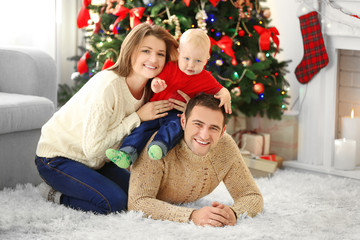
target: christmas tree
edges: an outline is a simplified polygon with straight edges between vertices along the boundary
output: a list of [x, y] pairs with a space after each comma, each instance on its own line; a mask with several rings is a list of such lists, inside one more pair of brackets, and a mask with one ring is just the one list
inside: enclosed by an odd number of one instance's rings
[[287, 107], [286, 103], [288, 83], [284, 77], [288, 61], [279, 62], [276, 58], [279, 48], [278, 32], [276, 28], [269, 26], [271, 10], [261, 7], [259, 0], [174, 0], [170, 1], [164, 0], [108, 0], [104, 1], [84, 0], [77, 21], [78, 27], [86, 31], [86, 37], [87, 46], [82, 48], [84, 55], [71, 58], [77, 62], [76, 71], [73, 75], [74, 86], [60, 85], [59, 92], [59, 103], [63, 104], [96, 73], [111, 66], [116, 60], [123, 40], [132, 28], [141, 22], [146, 22], [160, 25], [166, 29], [177, 39], [189, 28], [200, 28], [207, 32], [212, 42], [211, 56], [206, 67], [219, 82], [232, 93], [232, 106], [234, 113], [240, 112], [247, 116], [264, 115], [271, 119], [280, 119]]

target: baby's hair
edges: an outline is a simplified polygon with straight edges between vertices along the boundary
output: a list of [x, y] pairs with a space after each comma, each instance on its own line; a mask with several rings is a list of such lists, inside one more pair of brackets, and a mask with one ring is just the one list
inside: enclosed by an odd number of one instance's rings
[[191, 43], [197, 46], [202, 47], [208, 51], [210, 50], [211, 44], [210, 39], [206, 32], [203, 30], [199, 28], [191, 28], [193, 29], [189, 29], [182, 34], [180, 40], [180, 48], [182, 44]]

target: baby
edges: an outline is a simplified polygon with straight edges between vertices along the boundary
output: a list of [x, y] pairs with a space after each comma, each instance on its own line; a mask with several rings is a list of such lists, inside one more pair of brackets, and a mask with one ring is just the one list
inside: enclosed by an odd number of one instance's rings
[[[158, 77], [154, 78], [151, 83], [151, 87], [154, 94], [150, 101], [166, 100], [171, 98], [185, 102], [181, 95], [177, 93], [177, 90], [181, 90], [191, 98], [202, 92], [215, 95], [214, 97], [220, 99], [220, 106], [224, 105], [226, 112], [231, 115], [231, 96], [228, 90], [218, 83], [216, 79], [207, 71], [204, 69], [210, 56], [210, 50], [211, 44], [208, 36], [202, 29], [189, 29], [183, 33], [180, 39], [178, 62], [168, 62]], [[181, 140], [183, 133], [178, 115], [182, 112], [175, 110], [170, 110], [167, 116], [153, 120], [144, 122], [129, 135], [124, 140], [119, 150], [110, 149], [106, 150], [106, 156], [117, 165], [122, 168], [127, 168], [134, 163], [152, 135], [158, 131], [149, 145], [147, 150], [150, 158], [154, 160], [158, 160], [162, 158]]]

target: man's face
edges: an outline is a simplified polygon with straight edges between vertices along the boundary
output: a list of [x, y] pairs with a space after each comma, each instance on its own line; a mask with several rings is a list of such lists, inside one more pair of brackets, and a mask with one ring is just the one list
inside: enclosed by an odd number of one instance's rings
[[222, 136], [226, 128], [226, 124], [223, 128], [224, 117], [220, 111], [213, 110], [206, 107], [197, 105], [193, 108], [187, 121], [186, 122], [185, 114], [182, 114], [181, 119], [181, 124], [184, 131], [184, 139], [186, 143], [193, 153], [199, 156], [203, 156], [207, 154], [210, 150], [216, 146], [219, 140]]

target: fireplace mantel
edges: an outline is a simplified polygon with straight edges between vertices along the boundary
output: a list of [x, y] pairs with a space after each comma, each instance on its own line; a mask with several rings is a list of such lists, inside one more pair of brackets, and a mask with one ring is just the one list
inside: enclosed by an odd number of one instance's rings
[[334, 140], [336, 139], [336, 117], [337, 95], [338, 64], [338, 53], [340, 49], [351, 50], [360, 50], [360, 33], [357, 37], [352, 34], [336, 34], [332, 32], [328, 34], [324, 33], [324, 39], [328, 55], [330, 60], [328, 65], [317, 74], [307, 85], [301, 86], [300, 91], [300, 95], [302, 104], [299, 116], [299, 140], [298, 159], [294, 161], [286, 161], [285, 166], [293, 167], [330, 174], [360, 179], [360, 167], [357, 167], [355, 170], [347, 171], [338, 170], [333, 167]]

